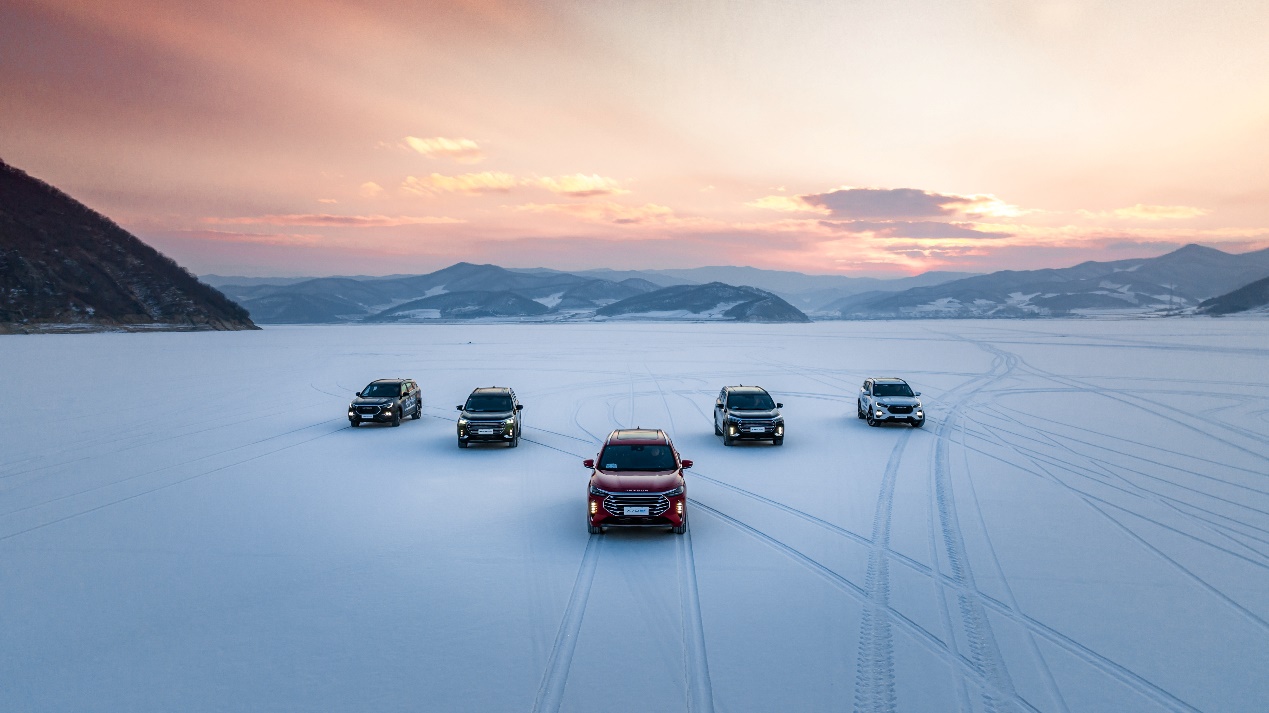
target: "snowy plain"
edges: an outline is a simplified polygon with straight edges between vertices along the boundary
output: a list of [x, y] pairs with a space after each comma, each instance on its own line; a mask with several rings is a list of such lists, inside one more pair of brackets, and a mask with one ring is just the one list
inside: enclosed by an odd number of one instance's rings
[[[0, 711], [1264, 711], [1269, 702], [1269, 319], [1173, 320], [835, 322], [800, 325], [606, 324], [275, 327], [259, 332], [0, 336]], [[609, 429], [627, 426], [662, 427], [689, 459], [690, 533], [635, 531], [588, 536], [583, 521], [588, 458]], [[762, 384], [785, 404], [786, 444], [723, 447], [709, 425], [713, 398], [723, 384]], [[473, 386], [511, 385], [527, 407], [521, 447], [456, 449], [453, 410]], [[344, 410], [353, 393], [376, 377], [416, 378], [424, 393], [424, 417], [401, 425], [348, 428]], [[924, 429], [867, 426], [855, 417], [856, 389], [870, 375], [906, 377], [922, 393], [930, 417]]]

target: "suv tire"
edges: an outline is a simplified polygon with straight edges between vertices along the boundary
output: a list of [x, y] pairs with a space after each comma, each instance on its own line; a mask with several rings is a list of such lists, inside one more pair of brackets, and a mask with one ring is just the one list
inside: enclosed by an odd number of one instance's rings
[[518, 443], [520, 438], [518, 433], [513, 438], [508, 444], [509, 448], [514, 448], [518, 447]]
[[468, 448], [469, 444], [468, 442], [462, 441], [461, 440], [457, 442], [459, 448], [464, 448], [462, 449]]
[[779, 437], [781, 438], [774, 438], [772, 442], [774, 446], [782, 446], [782, 445], [784, 441], [783, 437]]
[[862, 406], [862, 402], [857, 400], [857, 419], [865, 419], [866, 415], [864, 411]]
[[910, 422], [911, 426], [915, 428], [922, 428], [925, 422], [925, 419], [918, 420], [914, 420]]
[[349, 419], [350, 426], [355, 428], [360, 426], [361, 422], [360, 418]]
[[398, 409], [393, 415], [391, 423], [392, 427], [398, 427], [401, 425], [402, 417], [400, 409]]
[[734, 441], [729, 434], [725, 432], [722, 434], [723, 442], [723, 446], [734, 446]]
[[880, 424], [873, 416], [870, 412], [865, 418], [868, 426], [873, 427], [878, 427]]
[[421, 417], [421, 404], [417, 404], [413, 412], [412, 417], [415, 420], [419, 420]]
[[718, 426], [716, 422], [714, 424], [714, 435], [716, 436], [720, 436], [724, 434]]
[[602, 534], [602, 526], [598, 526], [592, 525], [588, 518], [587, 523], [587, 529], [589, 534], [593, 535]]

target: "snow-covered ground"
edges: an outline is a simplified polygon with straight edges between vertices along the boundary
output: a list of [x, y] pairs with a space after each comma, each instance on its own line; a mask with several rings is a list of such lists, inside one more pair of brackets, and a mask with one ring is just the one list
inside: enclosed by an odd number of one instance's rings
[[[1269, 320], [1190, 319], [1133, 321], [837, 322], [804, 325], [596, 324], [294, 327], [252, 332], [15, 336], [0, 342], [0, 711], [1159, 711], [1261, 711], [1269, 703]], [[640, 531], [588, 536], [582, 521], [587, 458], [610, 428], [664, 427], [696, 467], [689, 472], [691, 534]], [[723, 447], [708, 419], [716, 389], [734, 383], [765, 385], [785, 404], [786, 445]], [[472, 387], [512, 385], [525, 404], [526, 438], [519, 449], [454, 447], [454, 408]], [[373, 377], [415, 377], [425, 393], [425, 418], [398, 427], [347, 428], [345, 405]], [[930, 416], [925, 428], [869, 427], [855, 418], [855, 392], [866, 375], [905, 376], [923, 393]]]

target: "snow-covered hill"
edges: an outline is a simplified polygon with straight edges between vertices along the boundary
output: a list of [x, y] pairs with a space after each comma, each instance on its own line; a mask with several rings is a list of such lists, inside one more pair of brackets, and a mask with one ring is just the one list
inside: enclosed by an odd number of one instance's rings
[[[0, 711], [582, 711], [595, 710], [734, 711], [1256, 711], [1269, 699], [1269, 418], [1269, 320], [1204, 320], [761, 324], [607, 324], [272, 327], [260, 332], [0, 337], [0, 418]], [[664, 427], [695, 467], [688, 471], [690, 534], [638, 531], [588, 536], [583, 521], [588, 459], [610, 428]], [[708, 419], [721, 384], [761, 384], [784, 402], [786, 444], [723, 447]], [[518, 449], [455, 447], [454, 408], [474, 386], [511, 385], [524, 403], [525, 437]], [[425, 417], [400, 426], [348, 428], [344, 410], [354, 392], [376, 377], [415, 377], [423, 388]], [[866, 375], [905, 376], [924, 395], [926, 428], [869, 427], [855, 417], [855, 393]]]

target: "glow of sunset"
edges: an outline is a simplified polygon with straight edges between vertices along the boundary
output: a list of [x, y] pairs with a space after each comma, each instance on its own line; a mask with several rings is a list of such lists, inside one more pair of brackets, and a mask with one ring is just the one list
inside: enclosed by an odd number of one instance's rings
[[660, 268], [726, 264], [854, 275], [902, 275], [934, 269], [985, 271], [1156, 255], [1192, 241], [1235, 252], [1269, 246], [1269, 3], [1183, 0], [916, 0], [894, 3], [556, 0], [411, 2], [118, 0], [11, 0], [0, 7], [0, 158], [72, 194], [199, 273], [262, 275], [422, 273], [462, 260], [510, 266]]

